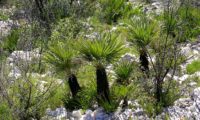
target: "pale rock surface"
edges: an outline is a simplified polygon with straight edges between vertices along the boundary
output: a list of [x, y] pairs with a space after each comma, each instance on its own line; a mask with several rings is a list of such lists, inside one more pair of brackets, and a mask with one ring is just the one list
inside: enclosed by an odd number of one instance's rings
[[136, 56], [136, 55], [129, 53], [127, 53], [121, 56], [121, 60], [130, 61], [130, 62], [135, 61], [139, 61], [137, 57]]
[[82, 116], [81, 110], [77, 110], [72, 112], [72, 116], [76, 119], [80, 119]]

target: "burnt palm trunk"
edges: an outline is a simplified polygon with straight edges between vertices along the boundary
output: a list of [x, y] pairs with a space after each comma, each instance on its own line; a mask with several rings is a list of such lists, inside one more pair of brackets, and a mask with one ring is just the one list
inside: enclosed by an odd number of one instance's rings
[[125, 95], [124, 100], [122, 106], [122, 108], [126, 108], [128, 105], [127, 95], [126, 97]]
[[75, 97], [78, 92], [81, 88], [80, 87], [76, 77], [74, 74], [71, 74], [68, 78], [68, 83], [73, 97]]
[[39, 10], [41, 19], [44, 20], [45, 19], [44, 16], [44, 5], [42, 1], [43, 0], [35, 0], [36, 5]]
[[157, 102], [158, 104], [161, 100], [162, 92], [162, 84], [159, 78], [156, 78], [156, 96]]
[[145, 50], [144, 49], [140, 51], [140, 56], [139, 60], [140, 58], [141, 70], [147, 72], [149, 71], [149, 65], [148, 56]]
[[97, 79], [96, 77], [97, 82], [96, 80], [97, 84], [97, 90], [98, 98], [99, 98], [104, 101], [108, 101], [110, 104], [109, 95], [109, 85], [108, 83], [106, 71], [104, 67], [97, 67], [96, 70], [96, 75]]

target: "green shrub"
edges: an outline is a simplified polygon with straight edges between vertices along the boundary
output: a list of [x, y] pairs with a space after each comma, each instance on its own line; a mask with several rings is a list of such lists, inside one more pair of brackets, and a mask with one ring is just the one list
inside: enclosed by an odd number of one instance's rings
[[[131, 96], [130, 95], [134, 93], [135, 94], [134, 96], [132, 95], [132, 98], [134, 98], [138, 100], [140, 105], [141, 105], [144, 110], [149, 117], [154, 117], [162, 112], [164, 108], [165, 108], [174, 104], [175, 101], [181, 97], [180, 94], [180, 90], [178, 85], [176, 81], [172, 80], [173, 81], [167, 81], [163, 86], [163, 91], [160, 102], [157, 102], [156, 98], [154, 93], [149, 93], [145, 90], [144, 89], [146, 88], [141, 88], [141, 86], [135, 87], [137, 86], [135, 82], [133, 86], [132, 84], [132, 89], [129, 89], [129, 92], [131, 92], [127, 95]], [[170, 87], [169, 85], [170, 83]]]
[[10, 6], [17, 5], [15, 4], [19, 1], [17, 0], [0, 0], [0, 5]]
[[16, 29], [12, 30], [10, 34], [9, 34], [5, 40], [4, 42], [3, 40], [3, 49], [11, 53], [13, 51], [16, 49], [20, 34], [20, 30], [19, 29]]
[[145, 94], [144, 95], [139, 97], [138, 100], [139, 98], [139, 102], [142, 107], [144, 110], [148, 115], [148, 116], [153, 117], [154, 117], [162, 112], [164, 108], [170, 106], [171, 104], [172, 106], [175, 101], [176, 100], [181, 97], [175, 93], [178, 91], [174, 91], [172, 88], [168, 93], [164, 94], [163, 94], [162, 98], [164, 98], [159, 102], [157, 103], [155, 98], [151, 95]]
[[127, 95], [128, 91], [128, 87], [127, 86], [119, 85], [113, 85], [111, 89], [111, 91], [112, 95], [111, 96], [113, 95], [114, 100], [115, 99], [119, 99], [123, 98]]
[[1, 115], [0, 120], [13, 120], [12, 118], [12, 114], [11, 111], [6, 102], [2, 102], [1, 100], [0, 107], [0, 117]]
[[[81, 18], [86, 18], [90, 16], [94, 13], [95, 7], [95, 1], [93, 0], [78, 0], [80, 1], [72, 0], [48, 0], [48, 1], [40, 3], [41, 5], [39, 6], [33, 2], [30, 1], [32, 12], [33, 10], [32, 18], [33, 16], [40, 19], [45, 20], [46, 23], [47, 21], [47, 24], [55, 23], [61, 19], [68, 18], [66, 17], [71, 17], [73, 16], [80, 19]], [[23, 5], [26, 7], [28, 6]], [[25, 3], [24, 1], [23, 4]], [[29, 7], [28, 9], [30, 9]]]
[[66, 109], [71, 110], [79, 109], [83, 109], [85, 110], [89, 108], [92, 108], [92, 104], [93, 106], [96, 102], [96, 97], [97, 95], [96, 90], [96, 86], [94, 82], [95, 81], [91, 81], [91, 83], [87, 85], [88, 86], [84, 88], [82, 87], [81, 91], [78, 92], [76, 96], [72, 98], [68, 96], [71, 96], [66, 94], [64, 98], [63, 97], [63, 102]]
[[103, 108], [106, 113], [110, 113], [116, 111], [116, 110], [119, 105], [119, 103], [115, 101], [111, 100], [110, 103], [106, 101], [103, 101], [99, 102], [99, 104], [102, 108], [103, 106]]
[[125, 85], [129, 84], [129, 80], [132, 74], [133, 70], [133, 62], [126, 61], [123, 61], [119, 62], [119, 63], [115, 65], [115, 73], [118, 79], [117, 81], [120, 83], [123, 83], [121, 84]]
[[[39, 60], [37, 59], [31, 63], [29, 67], [30, 67], [30, 71], [35, 73], [40, 73], [41, 74], [46, 72], [46, 67], [48, 66], [42, 61], [42, 64], [41, 65], [39, 64]], [[39, 65], [40, 65], [40, 66]]]
[[65, 94], [69, 91], [67, 87], [60, 85], [62, 86], [58, 86], [54, 88], [54, 89], [50, 94], [50, 96], [47, 103], [48, 105], [48, 107], [52, 108], [50, 109], [55, 109], [63, 105], [63, 98], [64, 94]]
[[[165, 10], [163, 20], [165, 28], [164, 26], [164, 28], [165, 32], [170, 33], [168, 34], [175, 38], [176, 37], [178, 36], [178, 42], [184, 42], [189, 39], [190, 40], [191, 40], [199, 35], [200, 31], [200, 14], [199, 16], [200, 9], [197, 7], [192, 6], [190, 1], [183, 1], [181, 5], [180, 6], [176, 4], [173, 6], [170, 6], [171, 8], [167, 10]], [[175, 7], [175, 5], [176, 5], [178, 6]]]
[[116, 111], [117, 107], [118, 108], [121, 101], [127, 94], [128, 92], [128, 88], [126, 86], [120, 85], [114, 85], [111, 87], [110, 94], [110, 102], [106, 101], [101, 101], [100, 100], [99, 105], [104, 108], [105, 111], [109, 113], [112, 112]]
[[[180, 94], [180, 87], [177, 82], [178, 81], [172, 80], [170, 81], [169, 81], [164, 84], [164, 88], [165, 90], [162, 95], [161, 103], [163, 107], [165, 107], [173, 105], [173, 104], [177, 99], [181, 97]], [[170, 83], [170, 87], [169, 85]]]
[[196, 82], [198, 87], [200, 87], [200, 77], [198, 76], [194, 76], [192, 79], [192, 81]]
[[80, 84], [81, 86], [86, 87], [91, 84], [92, 84], [93, 81], [95, 81], [95, 68], [90, 64], [86, 64], [82, 65], [78, 71], [77, 76], [79, 78]]
[[187, 65], [186, 69], [188, 74], [193, 74], [198, 71], [200, 71], [200, 60], [195, 60], [197, 61], [193, 61], [191, 64]]
[[[63, 98], [63, 102], [66, 109], [72, 111], [77, 109], [81, 109], [82, 107], [79, 101], [79, 97], [78, 96], [74, 96], [76, 97], [70, 98], [65, 97], [67, 98]], [[69, 94], [68, 97], [70, 96]]]
[[200, 18], [199, 11], [200, 13], [200, 8], [192, 6], [193, 5], [189, 5], [192, 3], [188, 3], [186, 2], [185, 4], [180, 7], [178, 13], [179, 17], [179, 21], [182, 21], [181, 25], [182, 27], [181, 29], [183, 33], [182, 32], [182, 36], [181, 41], [186, 41], [187, 39], [191, 39], [198, 36], [200, 33]]
[[129, 16], [130, 13], [131, 15], [131, 12], [130, 12], [132, 8], [131, 4], [126, 3], [126, 0], [100, 0], [100, 5], [101, 9], [99, 14], [100, 20], [108, 24], [116, 23], [119, 19], [125, 16]]
[[[0, 14], [0, 20], [1, 20], [5, 21], [9, 19], [9, 16], [5, 14], [1, 13]], [[1, 11], [0, 10], [0, 12], [1, 12]]]
[[79, 99], [79, 103], [81, 104], [82, 108], [83, 109], [85, 110], [89, 108], [92, 108], [93, 105], [96, 104], [96, 95], [97, 97], [96, 86], [95, 81], [90, 81], [90, 83], [88, 83], [86, 87], [82, 89], [83, 90], [78, 93]]
[[95, 90], [91, 90], [87, 88], [88, 89], [84, 88], [86, 89], [83, 89], [79, 92], [78, 93], [75, 97], [72, 98], [64, 96], [66, 97], [62, 99], [64, 100], [63, 101], [64, 105], [67, 110], [72, 110], [70, 111], [78, 109], [83, 109], [85, 110], [89, 108], [92, 108], [92, 105], [94, 105], [96, 100], [96, 88]]
[[80, 22], [81, 21], [73, 17], [69, 18], [62, 19], [59, 21], [58, 22], [55, 26], [55, 27], [52, 32], [51, 39], [51, 40], [56, 41], [56, 40], [60, 40], [64, 41], [70, 38], [74, 39], [78, 37], [79, 34], [80, 36], [80, 33], [83, 29], [83, 24]]
[[[41, 119], [41, 117], [45, 115], [45, 112], [48, 107], [48, 100], [50, 96], [51, 92], [55, 86], [56, 86], [54, 82], [50, 81], [53, 80], [50, 78], [42, 85], [38, 79], [39, 78], [27, 77], [24, 76], [19, 79], [18, 79], [10, 86], [9, 93], [10, 98], [12, 98], [13, 104], [12, 109], [11, 109], [13, 114], [14, 112], [15, 114], [16, 119], [29, 119], [33, 118], [36, 119]], [[15, 110], [20, 111], [16, 114]]]

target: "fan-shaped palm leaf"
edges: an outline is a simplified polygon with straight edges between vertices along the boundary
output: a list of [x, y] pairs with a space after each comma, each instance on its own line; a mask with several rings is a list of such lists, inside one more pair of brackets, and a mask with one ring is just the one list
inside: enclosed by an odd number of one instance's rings
[[49, 47], [49, 49], [46, 53], [44, 57], [45, 60], [56, 68], [56, 71], [60, 72], [62, 71], [66, 71], [66, 72], [72, 68], [75, 64], [73, 62], [74, 56], [75, 58], [76, 53], [73, 49], [68, 46], [71, 46], [63, 43], [63, 42], [59, 42]]
[[122, 61], [115, 65], [115, 70], [114, 70], [118, 79], [118, 82], [126, 85], [128, 84], [128, 80], [129, 80], [133, 71], [133, 62], [130, 62], [126, 60], [124, 61]]
[[91, 61], [96, 61], [98, 63], [110, 63], [118, 58], [123, 54], [124, 50], [124, 46], [122, 41], [117, 39], [117, 36], [115, 35], [108, 34], [104, 34], [98, 39], [93, 41], [89, 40], [85, 41], [82, 41], [80, 51], [86, 60]]
[[76, 76], [72, 73], [72, 70], [76, 65], [73, 60], [76, 54], [76, 53], [70, 46], [69, 48], [70, 44], [66, 44], [62, 42], [59, 42], [49, 47], [49, 51], [46, 53], [44, 58], [45, 60], [56, 68], [56, 72], [62, 72], [67, 73], [68, 77], [68, 82], [71, 92], [73, 96], [74, 97], [80, 89], [80, 87], [77, 80]]
[[156, 25], [154, 21], [149, 20], [145, 17], [138, 17], [140, 18], [132, 19], [128, 22], [128, 38], [131, 42], [136, 43], [136, 45], [140, 47], [144, 47], [148, 45], [151, 41], [155, 35], [155, 27]]

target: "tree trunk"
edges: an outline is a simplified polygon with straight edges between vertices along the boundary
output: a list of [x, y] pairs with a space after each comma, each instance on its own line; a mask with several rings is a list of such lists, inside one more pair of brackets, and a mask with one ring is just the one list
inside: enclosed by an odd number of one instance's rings
[[73, 97], [75, 97], [78, 92], [80, 89], [80, 87], [76, 77], [74, 74], [71, 74], [68, 79], [68, 83]]
[[109, 85], [108, 83], [106, 71], [104, 67], [97, 67], [96, 70], [96, 78], [97, 76], [96, 81], [97, 79], [96, 83], [97, 81], [97, 90], [98, 98], [102, 99], [104, 101], [108, 101], [110, 104], [109, 95]]
[[44, 20], [44, 6], [42, 1], [40, 0], [35, 0], [36, 5], [39, 10], [41, 19]]
[[162, 86], [161, 82], [159, 78], [156, 78], [156, 96], [157, 102], [158, 104], [161, 100], [162, 90]]
[[124, 100], [122, 106], [123, 109], [127, 107], [128, 105], [127, 95], [126, 97], [125, 95]]
[[149, 71], [149, 65], [148, 56], [145, 50], [141, 50], [140, 52], [140, 56], [139, 60], [140, 58], [141, 70], [147, 72]]

